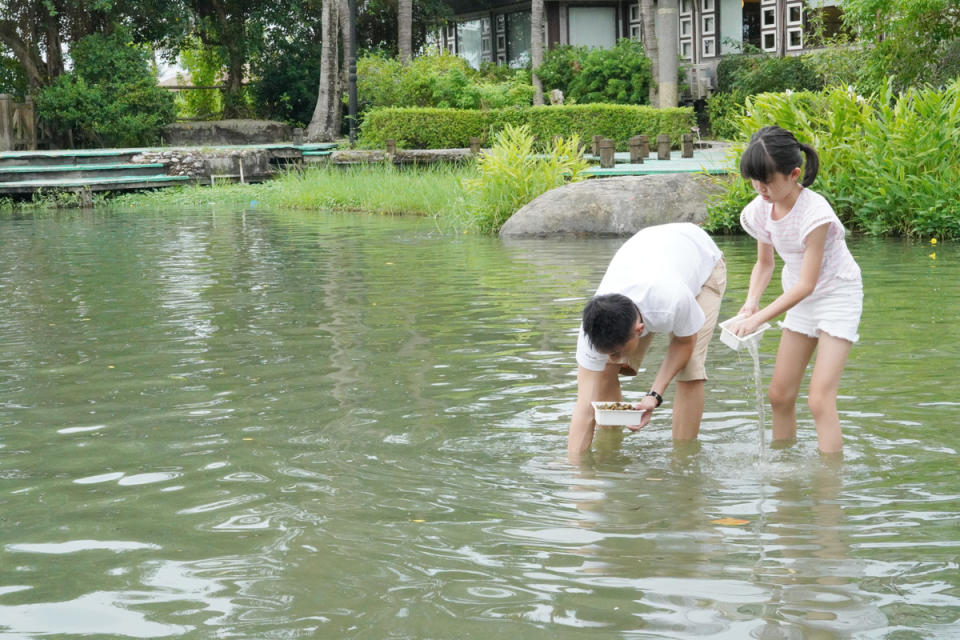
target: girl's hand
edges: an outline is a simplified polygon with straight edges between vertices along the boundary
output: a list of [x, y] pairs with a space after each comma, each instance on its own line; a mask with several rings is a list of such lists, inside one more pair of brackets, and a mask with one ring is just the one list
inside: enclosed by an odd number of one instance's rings
[[757, 320], [751, 315], [751, 317], [744, 318], [732, 325], [731, 330], [736, 336], [745, 336], [758, 330], [763, 323]]
[[754, 315], [759, 309], [758, 303], [747, 300], [738, 312], [737, 315], [742, 316], [745, 318]]

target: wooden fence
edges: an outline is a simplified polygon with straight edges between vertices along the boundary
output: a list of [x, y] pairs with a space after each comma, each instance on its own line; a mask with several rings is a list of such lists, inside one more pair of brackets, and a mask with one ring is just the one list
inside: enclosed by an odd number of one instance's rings
[[0, 94], [0, 151], [37, 150], [37, 123], [33, 101], [28, 98], [25, 103], [15, 103], [12, 97], [6, 94]]

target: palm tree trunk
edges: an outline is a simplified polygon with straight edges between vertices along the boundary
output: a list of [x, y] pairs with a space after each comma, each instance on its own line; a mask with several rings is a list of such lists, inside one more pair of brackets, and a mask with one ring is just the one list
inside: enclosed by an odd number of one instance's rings
[[537, 70], [543, 61], [543, 30], [544, 8], [544, 0], [532, 0], [531, 7], [531, 53], [532, 81], [535, 91], [533, 105], [544, 105], [543, 85], [537, 74]]
[[398, 42], [399, 56], [402, 63], [406, 65], [412, 58], [412, 22], [413, 4], [412, 0], [398, 0]]
[[651, 61], [652, 82], [649, 88], [649, 104], [656, 107], [659, 102], [659, 64], [658, 41], [655, 22], [656, 18], [656, 7], [653, 0], [640, 0], [640, 8], [642, 24], [642, 37], [644, 49], [647, 56]]
[[340, 78], [339, 73], [338, 36], [340, 29], [340, 0], [323, 0], [321, 8], [321, 36], [322, 40], [320, 77], [317, 103], [306, 133], [306, 139], [311, 142], [332, 141], [340, 134]]
[[659, 79], [659, 108], [671, 108], [677, 106], [679, 97], [678, 88], [678, 74], [679, 66], [678, 59], [679, 41], [678, 4], [677, 0], [658, 0], [656, 29], [658, 40]]

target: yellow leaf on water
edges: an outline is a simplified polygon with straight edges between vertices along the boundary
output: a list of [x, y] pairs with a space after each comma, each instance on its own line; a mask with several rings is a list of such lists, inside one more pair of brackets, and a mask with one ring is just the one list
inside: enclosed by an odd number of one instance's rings
[[421, 519], [412, 519], [411, 522], [416, 523], [425, 523], [425, 520]]
[[935, 238], [931, 238], [930, 240], [930, 244], [932, 245], [936, 245], [937, 243], [937, 239]]
[[716, 524], [726, 526], [737, 526], [747, 524], [750, 522], [747, 520], [727, 517], [711, 521], [712, 524]]
[[935, 260], [936, 258], [936, 254], [935, 252], [930, 254], [929, 255], [930, 258]]

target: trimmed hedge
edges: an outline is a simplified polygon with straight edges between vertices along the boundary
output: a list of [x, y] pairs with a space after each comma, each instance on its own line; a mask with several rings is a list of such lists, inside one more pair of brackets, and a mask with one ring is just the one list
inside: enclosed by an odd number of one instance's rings
[[584, 104], [481, 110], [422, 108], [384, 108], [367, 111], [362, 127], [360, 145], [371, 148], [382, 147], [387, 139], [395, 139], [399, 148], [435, 149], [469, 147], [470, 137], [479, 137], [484, 145], [490, 144], [495, 135], [507, 125], [518, 126], [527, 125], [539, 142], [546, 143], [556, 136], [566, 137], [577, 133], [583, 141], [590, 141], [595, 134], [614, 140], [617, 149], [625, 152], [629, 147], [629, 138], [635, 135], [649, 135], [653, 147], [657, 134], [669, 134], [674, 147], [679, 147], [682, 135], [690, 132], [696, 121], [693, 109], [688, 107], [661, 109], [636, 105]]

